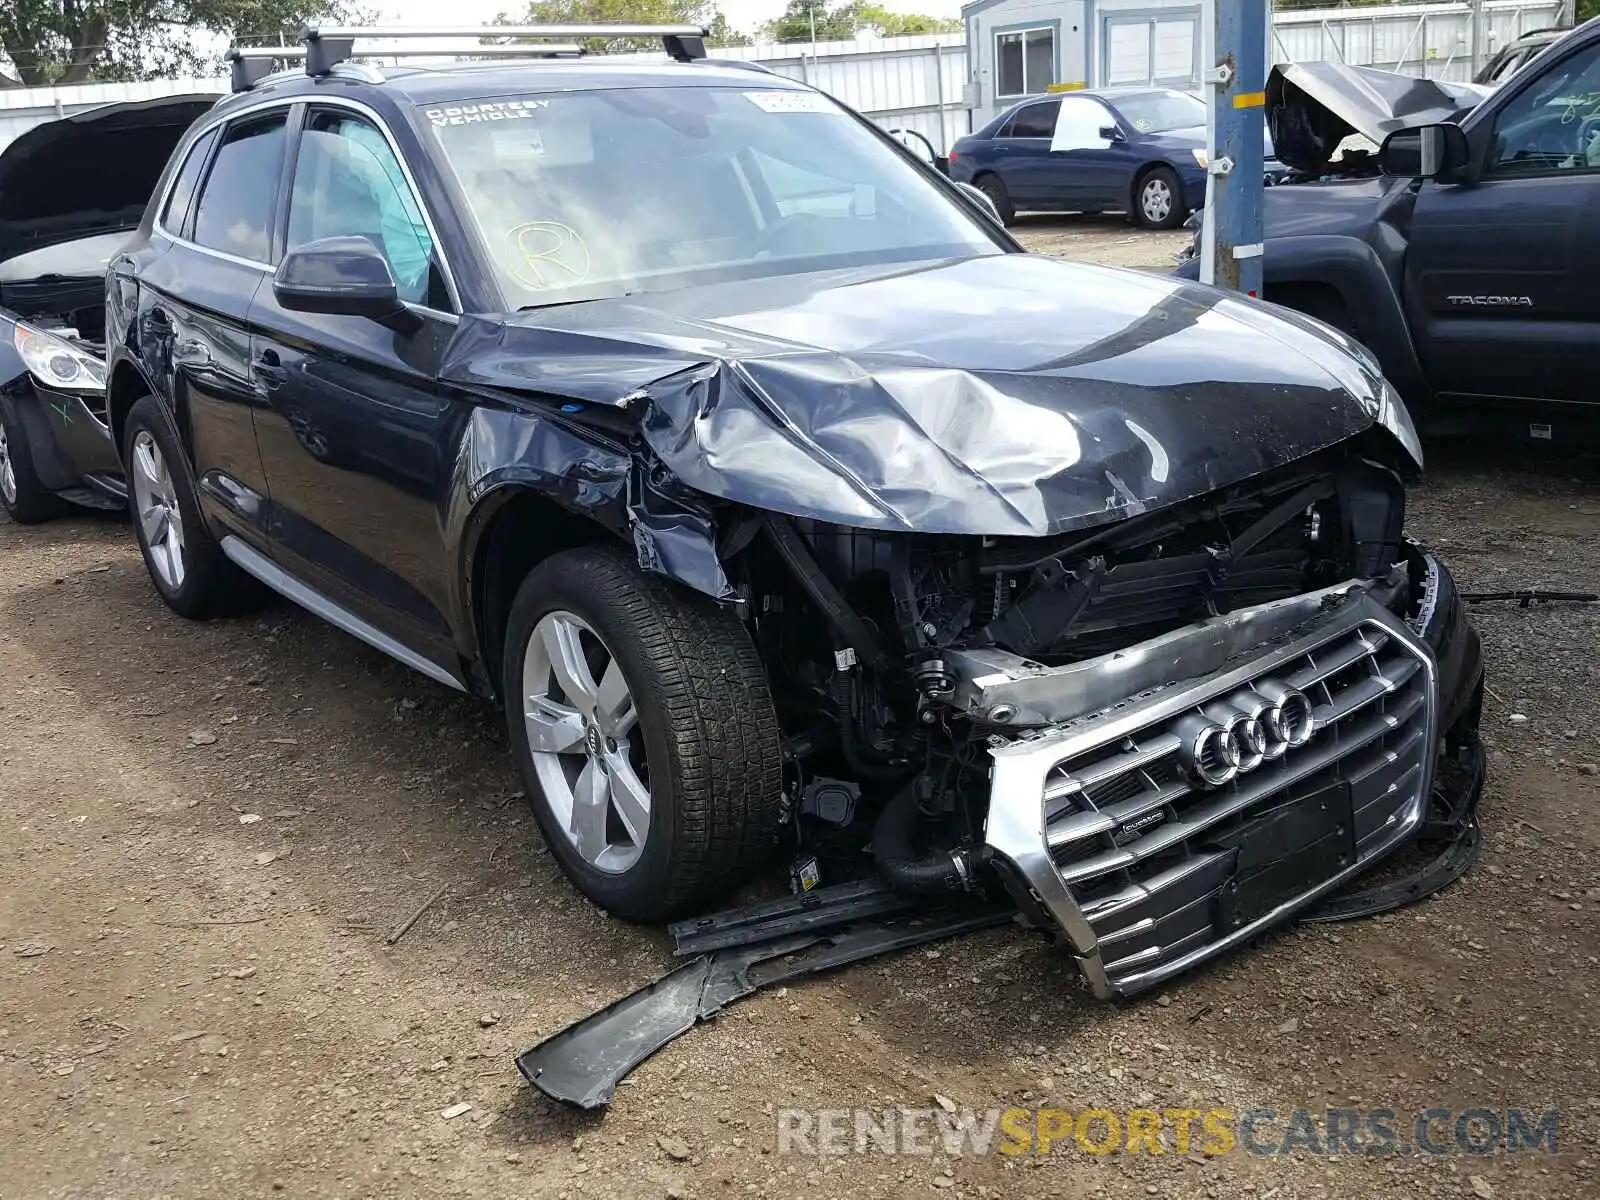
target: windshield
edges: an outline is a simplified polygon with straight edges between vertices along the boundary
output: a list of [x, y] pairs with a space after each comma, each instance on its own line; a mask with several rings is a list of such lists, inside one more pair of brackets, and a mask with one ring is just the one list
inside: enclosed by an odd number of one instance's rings
[[1112, 101], [1128, 124], [1140, 133], [1158, 133], [1206, 125], [1207, 113], [1204, 102], [1189, 94], [1176, 91], [1158, 91], [1116, 98]]
[[1002, 253], [980, 216], [971, 215], [833, 101], [815, 92], [674, 87], [532, 94], [422, 107], [421, 114], [453, 170], [511, 307], [526, 307], [819, 269]]

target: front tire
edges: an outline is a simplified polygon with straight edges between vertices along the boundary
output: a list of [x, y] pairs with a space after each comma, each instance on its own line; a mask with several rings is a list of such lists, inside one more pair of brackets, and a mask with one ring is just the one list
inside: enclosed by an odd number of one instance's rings
[[782, 782], [781, 743], [769, 687], [753, 642], [738, 619], [706, 598], [679, 589], [611, 548], [586, 548], [554, 555], [527, 576], [510, 611], [501, 677], [515, 764], [547, 844], [568, 877], [595, 904], [624, 919], [656, 923], [695, 911], [745, 881], [770, 853], [778, 830]]
[[1133, 216], [1135, 223], [1146, 229], [1168, 230], [1178, 227], [1188, 215], [1183, 202], [1181, 184], [1175, 172], [1167, 166], [1156, 166], [1142, 175], [1136, 182], [1133, 197]]
[[17, 524], [38, 524], [59, 515], [65, 510], [65, 502], [42, 485], [35, 470], [26, 433], [10, 401], [0, 396], [0, 505]]
[[260, 598], [260, 588], [225, 556], [204, 522], [187, 456], [167, 413], [155, 399], [147, 396], [132, 407], [125, 423], [122, 452], [132, 519], [147, 570], [159, 595], [174, 612], [189, 619], [204, 619], [241, 611]]

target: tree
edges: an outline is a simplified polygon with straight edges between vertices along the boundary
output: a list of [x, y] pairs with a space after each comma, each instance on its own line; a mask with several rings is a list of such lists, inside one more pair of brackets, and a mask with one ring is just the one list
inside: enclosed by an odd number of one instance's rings
[[773, 41], [810, 41], [814, 35], [817, 41], [854, 39], [859, 32], [871, 32], [881, 37], [952, 31], [962, 29], [961, 20], [895, 12], [869, 0], [853, 0], [831, 7], [826, 0], [788, 0], [788, 6], [782, 15], [765, 26], [762, 32]]
[[855, 6], [859, 24], [873, 30], [881, 37], [960, 31], [963, 26], [960, 18], [939, 18], [923, 14], [891, 12], [879, 5], [870, 3], [860, 3]]
[[[496, 21], [501, 24], [541, 24], [554, 23], [577, 24], [695, 24], [709, 29], [708, 43], [714, 45], [739, 44], [746, 40], [730, 27], [726, 19], [711, 0], [534, 0], [520, 16], [512, 17], [502, 14]], [[583, 41], [584, 49], [596, 53], [659, 49], [659, 40], [631, 38], [590, 38]]]
[[0, 5], [0, 87], [64, 85], [99, 80], [206, 74], [219, 67], [210, 53], [195, 46], [194, 31], [243, 42], [276, 43], [282, 38], [292, 42], [302, 22], [342, 14], [339, 0], [4, 0]]
[[855, 4], [849, 3], [830, 8], [826, 0], [789, 0], [785, 12], [762, 28], [765, 35], [773, 41], [810, 41], [814, 36], [817, 41], [847, 40], [855, 37], [858, 26], [857, 10]]

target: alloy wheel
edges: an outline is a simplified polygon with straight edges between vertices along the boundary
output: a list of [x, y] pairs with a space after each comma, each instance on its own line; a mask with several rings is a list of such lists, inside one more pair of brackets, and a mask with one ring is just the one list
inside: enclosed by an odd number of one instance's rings
[[1145, 218], [1153, 225], [1166, 220], [1172, 210], [1173, 198], [1171, 190], [1166, 180], [1159, 177], [1153, 177], [1145, 182], [1141, 190], [1141, 210]]
[[0, 493], [8, 503], [15, 503], [18, 495], [15, 469], [9, 450], [8, 436], [3, 423], [0, 423]]
[[147, 430], [140, 430], [134, 439], [132, 482], [137, 515], [144, 537], [150, 564], [162, 583], [174, 591], [182, 587], [185, 576], [183, 519], [169, 468], [158, 445]]
[[524, 657], [523, 688], [524, 723], [534, 769], [554, 819], [584, 861], [600, 872], [623, 873], [639, 862], [649, 833], [651, 802], [642, 738], [638, 734], [637, 707], [619, 661], [589, 624], [571, 612], [556, 610], [543, 617], [532, 631]]

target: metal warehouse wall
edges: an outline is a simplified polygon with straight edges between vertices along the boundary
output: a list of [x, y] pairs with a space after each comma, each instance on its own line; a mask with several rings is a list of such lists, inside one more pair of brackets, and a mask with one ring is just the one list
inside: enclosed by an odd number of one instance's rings
[[[963, 33], [817, 43], [814, 54], [812, 44], [769, 44], [711, 49], [711, 57], [757, 62], [774, 73], [810, 82], [859, 111], [886, 129], [907, 128], [924, 134], [941, 153], [969, 128], [961, 94], [968, 75]], [[139, 83], [91, 85], [50, 89], [0, 89], [0, 148], [30, 127], [105, 103], [180, 93], [229, 90], [225, 78], [202, 80], [162, 80]], [[659, 61], [660, 54], [618, 56]]]
[[[1283, 11], [1274, 14], [1273, 42], [1268, 52], [1272, 62], [1337, 61], [1456, 81], [1470, 81], [1472, 74], [1472, 11], [1467, 3], [1438, 4]], [[1482, 61], [1525, 31], [1562, 24], [1568, 7], [1564, 0], [1489, 0], [1483, 5], [1485, 38]]]
[[[924, 134], [939, 152], [994, 112], [986, 90], [984, 107], [969, 113], [964, 93], [971, 78], [965, 32], [816, 43], [762, 44], [712, 49], [712, 57], [756, 62], [776, 73], [812, 83], [888, 129], [907, 128]], [[1471, 73], [1471, 12], [1467, 2], [1276, 12], [1270, 54], [1272, 61], [1341, 61], [1442, 78], [1468, 79]], [[228, 90], [225, 79], [171, 80], [40, 89], [0, 89], [0, 148], [32, 126], [108, 102], [185, 93]], [[1558, 24], [1569, 9], [1568, 0], [1487, 0], [1484, 9], [1487, 34], [1484, 58], [1525, 30]], [[1063, 78], [1079, 79], [1085, 70], [1091, 84], [1099, 83], [1099, 31], [1087, 30], [1063, 41], [1078, 56], [1057, 66]], [[981, 6], [985, 33], [1025, 16], [1029, 23], [1052, 6], [1049, 0], [986, 0]], [[1082, 23], [1083, 0], [1061, 0], [1053, 6], [1072, 24]], [[1104, 0], [1094, 11], [1114, 17], [1119, 0]], [[980, 39], [980, 68], [988, 67], [984, 37]], [[624, 56], [649, 60], [660, 55]]]

